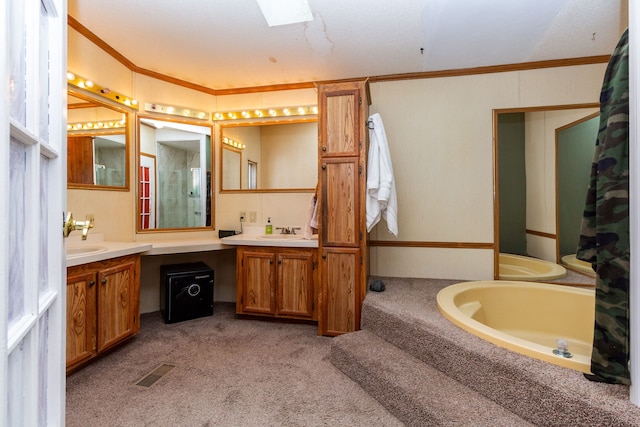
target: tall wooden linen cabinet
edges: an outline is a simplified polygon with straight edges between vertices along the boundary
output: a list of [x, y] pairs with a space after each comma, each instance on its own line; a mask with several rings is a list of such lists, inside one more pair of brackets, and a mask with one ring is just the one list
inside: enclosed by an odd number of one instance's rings
[[368, 102], [366, 81], [318, 84], [319, 108], [319, 183], [318, 194], [320, 218], [319, 223], [320, 306], [318, 322], [319, 335], [334, 336], [360, 329], [361, 305], [366, 292], [367, 270], [365, 199], [366, 169]]

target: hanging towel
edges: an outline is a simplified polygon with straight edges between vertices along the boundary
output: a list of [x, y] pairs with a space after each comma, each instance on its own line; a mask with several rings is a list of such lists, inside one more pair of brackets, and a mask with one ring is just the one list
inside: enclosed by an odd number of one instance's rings
[[383, 217], [387, 223], [388, 231], [396, 237], [398, 233], [397, 216], [397, 199], [393, 169], [387, 139], [381, 117], [377, 112], [369, 117], [369, 130], [370, 142], [368, 156], [366, 191], [366, 220], [368, 233]]
[[309, 204], [308, 213], [308, 220], [304, 230], [304, 239], [311, 239], [313, 235], [317, 233], [318, 225], [318, 211], [317, 194], [314, 194], [311, 199]]

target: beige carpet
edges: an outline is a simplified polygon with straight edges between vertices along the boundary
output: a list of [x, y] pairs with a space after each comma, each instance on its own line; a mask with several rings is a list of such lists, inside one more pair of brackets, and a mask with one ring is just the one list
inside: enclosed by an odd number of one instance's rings
[[[216, 303], [213, 316], [169, 325], [164, 324], [159, 313], [143, 315], [141, 321], [141, 333], [131, 342], [67, 378], [67, 426], [364, 426], [393, 426], [402, 424], [359, 386], [330, 363], [329, 354], [332, 338], [317, 336], [317, 326], [235, 318], [234, 304]], [[135, 384], [161, 364], [172, 364], [176, 366], [149, 388]]]

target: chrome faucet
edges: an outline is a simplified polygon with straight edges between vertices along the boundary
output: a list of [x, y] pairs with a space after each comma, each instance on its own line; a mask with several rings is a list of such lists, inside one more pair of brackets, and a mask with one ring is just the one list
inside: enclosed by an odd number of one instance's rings
[[281, 233], [279, 234], [292, 235], [296, 235], [296, 230], [301, 230], [301, 228], [299, 227], [276, 227], [276, 229], [281, 230]]
[[94, 227], [94, 214], [86, 214], [86, 221], [78, 221], [74, 220], [71, 212], [68, 212], [65, 217], [63, 223], [63, 235], [65, 238], [68, 237], [71, 232], [75, 230], [82, 230], [82, 240], [87, 240], [88, 230]]

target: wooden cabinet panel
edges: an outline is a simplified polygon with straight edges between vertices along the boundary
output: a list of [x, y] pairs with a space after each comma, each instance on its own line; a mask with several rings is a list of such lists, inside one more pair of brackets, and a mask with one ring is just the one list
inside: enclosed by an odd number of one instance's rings
[[243, 281], [241, 285], [242, 292], [241, 301], [241, 311], [249, 313], [268, 314], [276, 314], [275, 295], [275, 251], [263, 251], [245, 250], [241, 259]]
[[95, 310], [96, 298], [95, 273], [90, 272], [88, 273], [81, 273], [68, 276], [66, 290], [66, 302], [67, 306], [66, 319], [66, 359], [68, 365], [80, 363], [94, 356], [96, 352], [96, 314]]
[[354, 331], [359, 329], [360, 317], [360, 250], [348, 248], [332, 248], [323, 250], [323, 265], [321, 274], [323, 278], [321, 290], [322, 299], [321, 312], [322, 323], [321, 334], [332, 336]]
[[319, 106], [321, 113], [319, 117], [320, 140], [321, 156], [358, 156], [361, 149], [362, 139], [360, 123], [365, 120], [361, 115], [362, 96], [361, 89], [363, 85], [359, 82], [321, 85], [319, 95]]
[[278, 274], [277, 291], [278, 313], [282, 315], [287, 315], [312, 318], [313, 312], [314, 285], [313, 272], [314, 261], [312, 252], [286, 252], [284, 253], [278, 253]]
[[94, 160], [93, 137], [75, 136], [67, 138], [67, 145], [68, 157], [67, 168], [68, 182], [79, 184], [94, 184]]
[[140, 329], [139, 314], [139, 277], [140, 255], [131, 255], [67, 268], [67, 311], [66, 366], [69, 373], [86, 364], [93, 358], [138, 333]]
[[98, 308], [99, 317], [98, 322], [99, 330], [98, 351], [102, 351], [134, 334], [136, 314], [135, 306], [136, 300], [134, 292], [133, 280], [135, 272], [135, 262], [127, 262], [116, 266], [100, 270], [98, 274], [99, 291]]
[[322, 166], [322, 186], [323, 190], [322, 217], [322, 241], [324, 246], [346, 246], [358, 247], [362, 238], [358, 213], [360, 209], [359, 196], [359, 169], [358, 158], [352, 157], [350, 158], [341, 158], [323, 159]]
[[359, 329], [360, 309], [366, 290], [366, 228], [365, 203], [367, 131], [365, 123], [367, 118], [368, 108], [365, 82], [346, 82], [318, 85], [319, 107], [319, 175], [319, 203], [321, 218], [319, 226], [320, 277], [320, 297], [319, 334], [332, 336]]
[[268, 247], [264, 248], [250, 247], [238, 247], [237, 252], [237, 283], [236, 310], [239, 314], [262, 315], [273, 317], [282, 317], [315, 320], [317, 316], [314, 302], [317, 296], [317, 249]]

